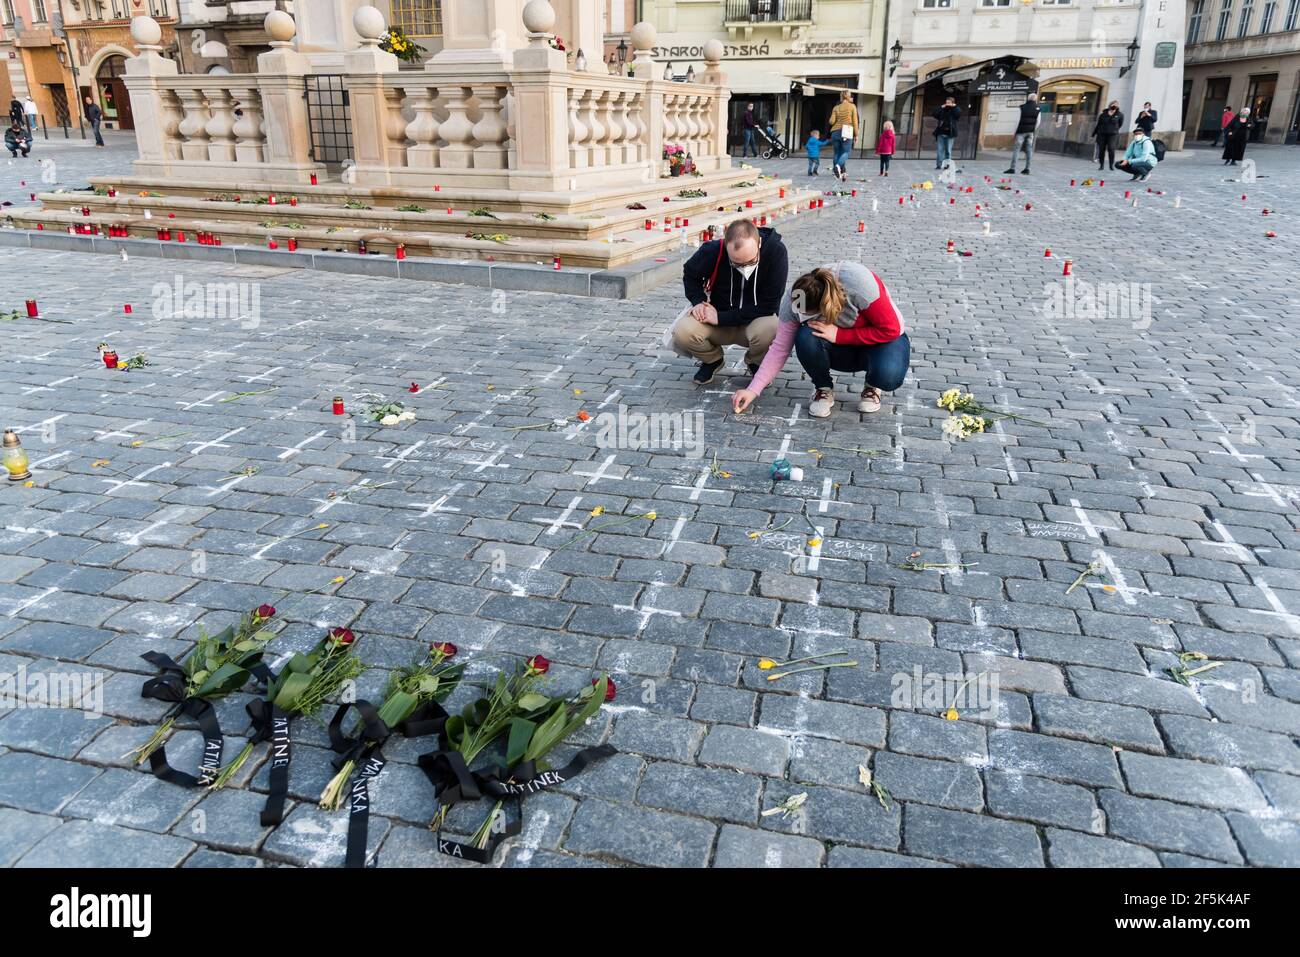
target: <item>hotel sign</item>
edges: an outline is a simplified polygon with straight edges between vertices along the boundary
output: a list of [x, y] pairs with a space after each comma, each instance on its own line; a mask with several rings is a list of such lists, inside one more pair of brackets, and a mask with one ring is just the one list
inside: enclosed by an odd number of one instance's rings
[[1024, 94], [1038, 90], [1037, 80], [1003, 66], [998, 66], [976, 77], [968, 91], [973, 94]]

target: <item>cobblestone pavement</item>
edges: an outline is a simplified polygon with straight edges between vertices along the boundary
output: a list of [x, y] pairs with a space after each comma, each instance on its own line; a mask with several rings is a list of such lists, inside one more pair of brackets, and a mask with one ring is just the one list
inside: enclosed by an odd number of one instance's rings
[[[611, 302], [286, 270], [0, 249], [7, 310], [37, 298], [43, 319], [5, 322], [0, 407], [31, 453], [35, 480], [0, 489], [0, 674], [85, 674], [103, 679], [103, 713], [28, 707], [0, 711], [0, 862], [19, 865], [339, 865], [346, 821], [313, 805], [329, 772], [324, 732], [300, 721], [287, 820], [275, 831], [257, 826], [267, 769], [249, 763], [238, 787], [211, 794], [167, 785], [123, 761], [164, 709], [139, 695], [150, 648], [181, 657], [196, 633], [264, 601], [283, 608], [279, 653], [308, 647], [326, 626], [350, 624], [369, 663], [363, 696], [431, 640], [451, 640], [467, 651], [547, 654], [556, 688], [578, 688], [593, 664], [613, 672], [620, 693], [572, 744], [609, 741], [620, 751], [557, 790], [526, 799], [524, 829], [496, 859], [507, 866], [1300, 865], [1300, 567], [1295, 507], [1300, 491], [1300, 343], [1296, 336], [1297, 158], [1289, 148], [1251, 148], [1263, 179], [1240, 186], [1208, 151], [1170, 157], [1129, 206], [1116, 173], [1100, 188], [1067, 185], [1094, 172], [1086, 162], [1041, 155], [1021, 194], [997, 188], [1005, 156], [966, 164], [963, 194], [909, 188], [930, 164], [899, 162], [887, 181], [857, 162], [858, 193], [825, 218], [787, 232], [795, 272], [840, 257], [864, 260], [882, 275], [911, 324], [913, 372], [876, 416], [856, 413], [845, 377], [832, 418], [808, 419], [809, 386], [792, 363], [749, 415], [727, 414], [737, 375], [699, 392], [690, 365], [662, 350], [660, 334], [681, 293], [673, 285], [637, 301]], [[433, 794], [413, 761], [429, 743], [395, 743], [374, 790], [370, 844], [379, 866], [460, 866], [432, 849]], [[600, 414], [700, 411], [705, 451], [600, 447]], [[995, 704], [942, 719], [950, 700], [899, 701], [898, 678], [964, 674], [998, 680]], [[241, 318], [154, 316], [153, 305], [178, 283], [251, 283]], [[1020, 416], [961, 443], [945, 442], [935, 396], [955, 384]], [[1096, 315], [1049, 308], [1067, 256], [1084, 282], [1150, 284]], [[329, 414], [336, 393], [356, 412], [366, 391], [410, 402], [418, 421], [389, 429]], [[859, 664], [769, 682], [758, 657], [795, 658], [840, 648]], [[126, 152], [51, 149], [67, 177], [126, 167]], [[566, 543], [595, 509], [658, 515]], [[94, 349], [102, 339], [153, 364], [128, 374], [104, 370]], [[220, 704], [229, 755], [241, 745], [246, 693]], [[2, 198], [24, 202], [34, 166], [0, 166]], [[783, 454], [808, 472], [801, 482], [771, 482], [768, 463]], [[193, 763], [198, 735], [180, 734], [171, 757]], [[859, 780], [862, 765], [891, 796], [887, 809]], [[795, 814], [761, 814], [800, 792], [807, 801]], [[452, 815], [462, 832], [486, 813], [480, 804]], [[966, 566], [913, 571], [897, 565], [915, 559]], [[1183, 685], [1168, 673], [1213, 664]], [[1101, 573], [1067, 591], [1090, 561]]]

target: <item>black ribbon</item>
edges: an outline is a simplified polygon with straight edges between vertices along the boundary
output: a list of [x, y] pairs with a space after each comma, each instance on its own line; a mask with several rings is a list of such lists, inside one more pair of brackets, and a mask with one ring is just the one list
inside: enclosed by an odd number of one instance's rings
[[[584, 749], [576, 754], [564, 768], [541, 771], [537, 770], [535, 761], [520, 762], [508, 772], [496, 766], [481, 772], [470, 771], [459, 751], [446, 750], [421, 755], [417, 762], [433, 786], [439, 807], [437, 814], [440, 820], [445, 810], [458, 803], [475, 801], [484, 796], [504, 801], [509, 798], [519, 802], [526, 795], [540, 792], [565, 782], [596, 761], [617, 754], [613, 745], [604, 744]], [[440, 853], [481, 863], [489, 863], [501, 842], [520, 832], [522, 825], [522, 809], [513, 819], [482, 848], [442, 838], [440, 828], [437, 834], [437, 848]]]
[[163, 673], [145, 681], [141, 692], [143, 697], [172, 702], [174, 706], [165, 717], [172, 718], [183, 716], [190, 717], [196, 722], [204, 740], [199, 777], [173, 768], [166, 760], [165, 745], [161, 744], [149, 756], [151, 772], [158, 778], [184, 787], [206, 786], [215, 778], [220, 768], [224, 738], [212, 704], [205, 699], [185, 696], [186, 682], [184, 669], [167, 655], [153, 651], [142, 654], [142, 658], [159, 669]]
[[[378, 709], [365, 699], [340, 705], [328, 727], [331, 748], [337, 755], [332, 764], [339, 770], [349, 761], [356, 761], [359, 770], [350, 790], [348, 834], [345, 867], [350, 868], [364, 867], [367, 842], [370, 805], [368, 785], [382, 770], [386, 763], [381, 747], [394, 732], [409, 738], [424, 736], [441, 732], [448, 718], [446, 711], [435, 701], [424, 702], [406, 719], [391, 728], [380, 718]], [[355, 737], [348, 737], [342, 730], [344, 720], [351, 709], [356, 710], [360, 719], [359, 730]]]
[[269, 790], [266, 802], [260, 816], [261, 826], [274, 826], [281, 823], [288, 792], [289, 770], [292, 758], [291, 731], [292, 714], [285, 712], [272, 702], [259, 698], [249, 703], [246, 708], [253, 725], [250, 743], [270, 741]]

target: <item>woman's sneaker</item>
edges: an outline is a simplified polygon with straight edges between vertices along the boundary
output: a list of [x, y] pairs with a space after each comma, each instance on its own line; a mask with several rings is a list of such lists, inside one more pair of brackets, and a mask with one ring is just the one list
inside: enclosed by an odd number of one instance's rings
[[833, 409], [835, 404], [834, 388], [817, 388], [809, 405], [809, 414], [814, 417], [828, 417]]
[[871, 413], [878, 412], [881, 407], [881, 392], [873, 387], [868, 386], [863, 389], [860, 395], [860, 400], [858, 404], [858, 411], [865, 413]]

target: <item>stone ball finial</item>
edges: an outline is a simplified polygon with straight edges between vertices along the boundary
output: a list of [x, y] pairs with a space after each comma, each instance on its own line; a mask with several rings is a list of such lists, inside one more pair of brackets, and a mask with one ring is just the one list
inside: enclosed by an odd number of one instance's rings
[[357, 8], [353, 16], [353, 26], [359, 36], [366, 40], [379, 41], [388, 29], [382, 12], [373, 6], [365, 5]]
[[543, 34], [552, 32], [556, 21], [556, 12], [548, 0], [529, 0], [522, 10], [522, 19], [525, 27], [531, 34]]
[[155, 46], [160, 43], [162, 36], [161, 26], [152, 17], [141, 15], [132, 18], [130, 26], [130, 35], [137, 44], [143, 46]]
[[653, 48], [657, 39], [657, 31], [653, 24], [642, 20], [634, 25], [629, 33], [633, 49], [639, 52], [647, 52]]
[[291, 42], [297, 31], [296, 24], [292, 16], [282, 11], [277, 10], [269, 12], [264, 20], [264, 29], [273, 42], [286, 43]]
[[716, 64], [720, 62], [725, 52], [724, 44], [716, 38], [711, 38], [704, 43], [703, 50], [703, 55], [706, 63], [712, 64]]

